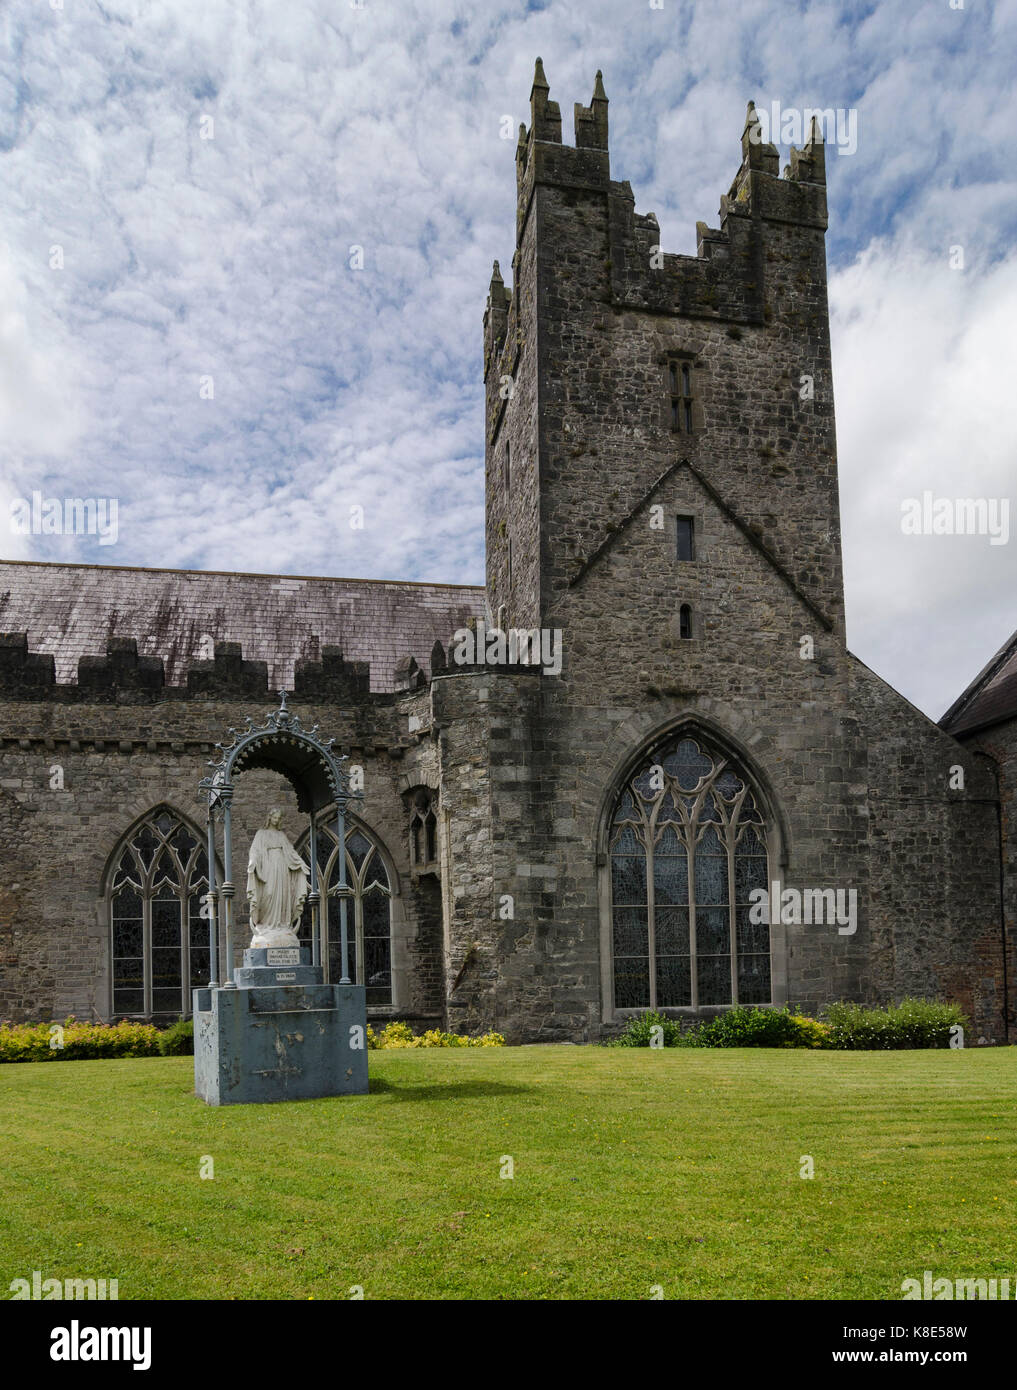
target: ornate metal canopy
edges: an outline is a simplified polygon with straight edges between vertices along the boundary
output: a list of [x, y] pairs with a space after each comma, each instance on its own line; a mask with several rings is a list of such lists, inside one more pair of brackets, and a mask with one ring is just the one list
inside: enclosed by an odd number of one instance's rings
[[207, 793], [210, 805], [219, 805], [225, 790], [232, 787], [234, 776], [248, 770], [265, 769], [280, 773], [290, 782], [296, 792], [298, 808], [304, 814], [316, 814], [332, 804], [344, 805], [351, 800], [362, 800], [361, 794], [350, 791], [349, 781], [343, 766], [347, 757], [333, 753], [334, 737], [323, 742], [318, 736], [320, 725], [304, 730], [300, 718], [288, 711], [286, 691], [280, 691], [280, 709], [269, 714], [263, 726], [256, 726], [251, 716], [246, 719], [246, 728], [239, 734], [231, 726], [227, 736], [232, 741], [214, 745], [219, 759], [209, 763], [213, 773], [198, 784]]
[[[349, 779], [343, 765], [348, 759], [333, 752], [334, 739], [319, 739], [319, 725], [304, 729], [299, 718], [288, 711], [285, 691], [280, 691], [280, 708], [268, 715], [265, 724], [259, 727], [250, 716], [242, 733], [228, 729], [228, 743], [216, 743], [217, 759], [208, 763], [212, 773], [200, 781], [199, 788], [207, 794], [207, 826], [210, 881], [208, 894], [211, 974], [210, 986], [218, 986], [218, 923], [225, 928], [225, 987], [233, 988], [234, 933], [232, 851], [232, 806], [235, 776], [253, 769], [266, 769], [282, 774], [294, 788], [299, 810], [310, 818], [310, 889], [306, 899], [311, 910], [313, 964], [326, 960], [327, 914], [322, 913], [317, 860], [316, 818], [329, 807], [334, 811], [339, 849], [339, 884], [329, 891], [339, 898], [342, 984], [349, 984], [349, 969], [345, 829], [346, 810], [350, 801], [362, 801], [362, 793], [350, 791]], [[218, 889], [214, 881], [216, 818], [222, 819], [224, 879]]]

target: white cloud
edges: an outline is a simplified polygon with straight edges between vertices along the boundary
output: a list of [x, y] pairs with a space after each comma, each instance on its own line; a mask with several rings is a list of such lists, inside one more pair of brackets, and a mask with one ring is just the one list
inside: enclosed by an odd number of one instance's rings
[[[515, 216], [514, 141], [498, 137], [503, 115], [526, 121], [533, 59], [540, 52], [570, 141], [572, 102], [588, 102], [598, 66], [611, 99], [612, 174], [633, 183], [638, 211], [656, 211], [665, 250], [692, 251], [697, 219], [711, 222], [737, 166], [745, 100], [858, 108], [859, 153], [829, 160], [836, 372], [852, 644], [926, 707], [944, 704], [1012, 627], [998, 555], [975, 555], [955, 577], [886, 529], [887, 490], [925, 474], [945, 483], [952, 454], [996, 479], [1003, 443], [1006, 395], [985, 420], [979, 393], [995, 393], [1002, 352], [1012, 284], [1000, 259], [1014, 232], [1014, 175], [1004, 139], [1017, 114], [1007, 36], [1015, 6], [873, 6], [806, 0], [790, 13], [782, 0], [623, 6], [615, 0], [481, 7], [451, 0], [352, 6], [319, 0], [251, 7], [228, 0], [107, 0], [102, 9], [9, 0], [10, 57], [0, 61], [0, 164], [9, 193], [0, 209], [9, 256], [0, 269], [0, 424], [8, 447], [5, 486], [121, 499], [121, 538], [116, 548], [33, 538], [37, 557], [480, 582], [483, 576], [481, 317], [492, 258], [509, 274]], [[946, 245], [961, 240], [970, 264], [962, 283], [939, 271]], [[954, 626], [948, 640], [925, 605], [931, 591]], [[63, 245], [67, 268], [57, 276], [46, 265], [51, 244]], [[365, 531], [348, 530], [351, 503], [365, 506]], [[351, 244], [364, 246], [365, 269], [348, 268]], [[199, 379], [214, 377], [214, 400], [199, 399]]]
[[81, 367], [68, 334], [38, 286], [44, 273], [58, 278], [62, 271], [36, 268], [36, 293], [29, 292], [7, 248], [0, 244], [0, 436], [7, 461], [4, 480], [10, 485], [21, 460], [64, 454], [73, 448], [83, 427], [83, 409], [79, 398]]
[[1017, 525], [1017, 396], [1012, 387], [1012, 324], [1017, 313], [1017, 256], [984, 268], [976, 275], [950, 270], [946, 256], [934, 258], [916, 247], [877, 241], [851, 266], [834, 276], [830, 286], [849, 644], [870, 666], [922, 708], [938, 717], [1007, 637], [1017, 622], [1017, 533], [1004, 545], [991, 545], [986, 537], [902, 534], [901, 501], [931, 492], [934, 497], [1009, 499], [1012, 533]]

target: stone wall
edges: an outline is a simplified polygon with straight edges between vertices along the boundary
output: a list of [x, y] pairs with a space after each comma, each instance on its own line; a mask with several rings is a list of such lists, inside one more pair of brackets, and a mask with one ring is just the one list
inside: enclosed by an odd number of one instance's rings
[[853, 692], [868, 750], [872, 949], [872, 997], [882, 1001], [908, 994], [958, 1001], [972, 1019], [977, 1035], [997, 1043], [1005, 1040], [1005, 999], [999, 888], [998, 806], [994, 777], [975, 751], [940, 730], [859, 662]]
[[[206, 810], [198, 788], [217, 741], [251, 715], [257, 725], [278, 704], [264, 693], [229, 696], [210, 678], [204, 691], [163, 693], [119, 687], [94, 690], [56, 685], [26, 698], [23, 683], [0, 693], [0, 833], [5, 863], [0, 900], [0, 1018], [109, 1017], [109, 922], [105, 886], [110, 857], [130, 826], [163, 803], [203, 830]], [[394, 1007], [374, 1012], [442, 1020], [442, 992], [435, 980], [441, 966], [433, 900], [423, 913], [411, 883], [405, 789], [435, 780], [426, 689], [408, 689], [402, 694], [372, 695], [352, 678], [325, 691], [326, 677], [306, 669], [298, 683], [318, 693], [317, 703], [291, 696], [290, 707], [308, 725], [319, 723], [364, 771], [363, 823], [386, 853], [393, 892]], [[237, 886], [238, 949], [243, 946], [247, 920], [244, 893], [247, 849], [270, 804], [284, 808], [284, 829], [294, 840], [307, 828], [289, 784], [276, 774], [252, 771], [239, 777], [234, 805], [234, 879]]]
[[[1008, 1041], [1017, 1042], [1017, 720], [1010, 719], [959, 737], [965, 750], [984, 763], [998, 790], [998, 804], [990, 807], [995, 823], [985, 834], [998, 837], [1000, 846], [999, 925], [987, 933], [985, 975], [997, 982], [1001, 993], [1005, 980]], [[984, 846], [979, 845], [977, 852], [980, 858], [984, 855]]]
[[[491, 330], [506, 293], [494, 282], [486, 324], [489, 487], [504, 439], [529, 439], [536, 400], [538, 443], [535, 477], [489, 490], [489, 530], [536, 540], [538, 567], [513, 573], [489, 557], [491, 604], [505, 603], [509, 623], [562, 629], [565, 661], [560, 677], [540, 676], [526, 708], [505, 708], [508, 723], [490, 766], [491, 894], [512, 893], [519, 913], [511, 930], [496, 937], [487, 1017], [510, 1018], [520, 1038], [595, 1037], [614, 1025], [605, 878], [605, 823], [626, 768], [668, 731], [700, 729], [744, 765], [772, 809], [771, 869], [785, 887], [856, 890], [858, 931], [773, 924], [775, 995], [813, 1011], [832, 998], [885, 999], [911, 991], [960, 998], [987, 1036], [1000, 1040], [1000, 992], [993, 964], [994, 861], [986, 840], [993, 794], [975, 760], [858, 664], [845, 648], [834, 417], [825, 269], [826, 196], [822, 146], [809, 145], [779, 178], [775, 151], [743, 135], [741, 166], [722, 205], [719, 230], [699, 224], [697, 257], [661, 256], [655, 217], [635, 214], [630, 188], [610, 178], [605, 100], [593, 148], [584, 108], [577, 108], [577, 147], [561, 145], [560, 120], [539, 66], [531, 99], [532, 125], [519, 144], [516, 279], [501, 335]], [[671, 356], [692, 364], [693, 432], [671, 429], [666, 371]], [[677, 561], [676, 518], [695, 518], [696, 559]], [[965, 766], [965, 791], [949, 791], [944, 770], [955, 761]], [[516, 853], [501, 855], [498, 826], [514, 821], [523, 828], [505, 841]], [[506, 402], [493, 387], [512, 362], [514, 390]], [[483, 740], [498, 733], [489, 680]], [[680, 637], [679, 609], [692, 606], [692, 639]], [[544, 895], [534, 892], [533, 868], [553, 872]], [[513, 313], [518, 311], [523, 350], [512, 340]]]
[[[850, 655], [845, 646], [834, 419], [825, 265], [826, 189], [822, 146], [809, 144], [779, 177], [775, 150], [756, 141], [750, 112], [739, 166], [715, 230], [700, 222], [696, 257], [662, 254], [655, 217], [636, 213], [630, 187], [610, 177], [606, 96], [599, 78], [589, 107], [576, 107], [576, 148], [561, 144], [561, 118], [539, 64], [517, 155], [517, 240], [511, 293], [495, 268], [484, 323], [488, 608], [493, 619], [562, 633], [563, 669], [459, 663], [435, 643], [427, 682], [414, 657], [395, 658], [388, 632], [383, 692], [367, 666], [326, 645], [272, 652], [272, 669], [293, 669], [292, 711], [321, 726], [365, 773], [363, 821], [387, 852], [393, 890], [394, 1015], [473, 1032], [495, 1027], [511, 1041], [596, 1040], [623, 1022], [613, 1003], [606, 830], [618, 794], [639, 759], [664, 738], [698, 734], [742, 767], [768, 814], [771, 877], [785, 887], [857, 893], [858, 929], [772, 922], [773, 997], [815, 1011], [832, 999], [887, 1000], [909, 992], [959, 999], [988, 1041], [1004, 1039], [1007, 976], [1013, 1011], [1017, 761], [1013, 722], [962, 744], [942, 732]], [[267, 660], [246, 661], [238, 643], [215, 643], [211, 660], [188, 660], [167, 685], [165, 657], [123, 634], [77, 662], [77, 680], [56, 680], [55, 657], [15, 633], [0, 637], [0, 1017], [106, 1016], [109, 1009], [109, 926], [103, 879], [113, 850], [133, 823], [161, 803], [204, 825], [199, 785], [217, 738], [272, 710]], [[283, 804], [288, 834], [301, 831], [291, 790], [270, 774], [249, 773], [237, 789], [235, 845], [239, 864], [268, 804]], [[437, 797], [437, 864], [410, 863], [408, 821], [421, 788]], [[694, 428], [671, 429], [669, 359], [691, 366]], [[1001, 788], [1009, 959], [1001, 946], [997, 786], [983, 753], [995, 761]], [[433, 594], [455, 625], [478, 616], [478, 595]], [[677, 517], [694, 518], [695, 559], [677, 560]], [[691, 607], [691, 637], [682, 637], [681, 606]]]

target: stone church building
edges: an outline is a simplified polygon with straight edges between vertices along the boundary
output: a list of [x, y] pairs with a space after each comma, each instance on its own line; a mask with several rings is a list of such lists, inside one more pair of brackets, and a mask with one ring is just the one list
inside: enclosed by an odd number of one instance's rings
[[[319, 723], [361, 772], [363, 795], [346, 849], [356, 978], [367, 986], [369, 1014], [468, 1031], [497, 1028], [511, 1041], [598, 1040], [648, 1006], [696, 1019], [736, 1002], [819, 1007], [838, 998], [880, 1003], [908, 993], [959, 1001], [987, 1042], [1014, 1040], [1017, 735], [1017, 636], [936, 726], [846, 649], [825, 250], [827, 206], [824, 147], [815, 132], [782, 173], [750, 107], [739, 166], [714, 228], [699, 222], [696, 256], [661, 254], [656, 217], [636, 212], [631, 187], [610, 174], [607, 101], [599, 74], [589, 107], [575, 105], [575, 146], [566, 144], [539, 60], [516, 155], [517, 221], [510, 291], [496, 263], [484, 316], [487, 579], [482, 587], [16, 562], [0, 564], [0, 1018], [177, 1018], [209, 975], [203, 776], [219, 739], [278, 708], [281, 689], [305, 725]], [[233, 833], [240, 904], [248, 846], [271, 805], [307, 857], [293, 790], [278, 772], [250, 771], [238, 782]], [[320, 827], [317, 854], [328, 886], [338, 882], [335, 836]], [[336, 897], [329, 898], [328, 958], [335, 969]]]

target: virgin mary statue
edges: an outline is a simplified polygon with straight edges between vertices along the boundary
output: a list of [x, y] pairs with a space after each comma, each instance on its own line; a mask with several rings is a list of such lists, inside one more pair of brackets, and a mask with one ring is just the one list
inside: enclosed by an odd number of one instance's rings
[[309, 889], [308, 868], [280, 827], [281, 811], [274, 807], [268, 814], [265, 826], [257, 831], [251, 846], [248, 867], [247, 889], [252, 933], [251, 948], [299, 945], [295, 929]]

